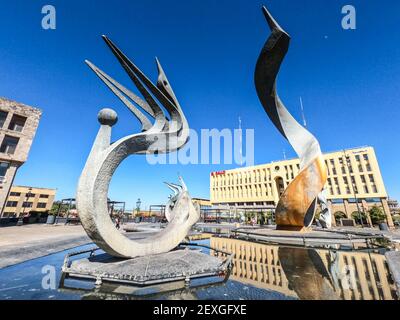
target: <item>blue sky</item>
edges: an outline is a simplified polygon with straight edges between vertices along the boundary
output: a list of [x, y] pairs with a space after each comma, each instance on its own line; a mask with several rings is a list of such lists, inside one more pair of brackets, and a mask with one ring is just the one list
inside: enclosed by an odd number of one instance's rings
[[[254, 66], [260, 50], [269, 34], [261, 9], [263, 2], [246, 0], [164, 1], [160, 0], [132, 1], [46, 1], [2, 0], [0, 4], [0, 95], [42, 109], [43, 116], [27, 162], [20, 169], [15, 180], [16, 184], [58, 188], [57, 198], [74, 196], [78, 179], [98, 129], [97, 112], [103, 107], [111, 107], [118, 112], [120, 120], [113, 130], [113, 139], [118, 138], [139, 130], [138, 122], [84, 64], [84, 59], [89, 59], [120, 82], [132, 88], [130, 81], [99, 36], [105, 33], [154, 80], [156, 76], [154, 57], [159, 57], [192, 128], [198, 130], [205, 128], [237, 128], [239, 115], [244, 128], [255, 128], [255, 162], [259, 164], [283, 158], [283, 149], [288, 157], [294, 157], [295, 153], [269, 120], [257, 98], [253, 82]], [[301, 118], [298, 96], [302, 96], [309, 129], [318, 137], [324, 152], [365, 145], [374, 146], [389, 195], [400, 199], [399, 142], [400, 54], [398, 25], [400, 2], [393, 0], [344, 1], [306, 0], [265, 0], [265, 4], [292, 37], [290, 50], [279, 75], [278, 88], [283, 101], [297, 119]], [[126, 201], [129, 210], [140, 196], [144, 207], [165, 202], [169, 193], [161, 181], [175, 181], [178, 172], [183, 175], [193, 196], [209, 198], [209, 173], [213, 171], [231, 168], [236, 165], [148, 165], [143, 156], [131, 156], [121, 164], [113, 178], [109, 194], [112, 199]], [[57, 12], [57, 29], [48, 31], [41, 29], [41, 7], [47, 4], [55, 5]], [[341, 8], [348, 3], [354, 5], [357, 11], [357, 29], [344, 31], [341, 27]]]

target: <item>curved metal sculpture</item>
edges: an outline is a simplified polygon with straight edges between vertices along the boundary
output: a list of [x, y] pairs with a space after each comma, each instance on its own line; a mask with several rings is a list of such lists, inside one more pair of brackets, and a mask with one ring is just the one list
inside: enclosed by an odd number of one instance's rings
[[283, 136], [289, 141], [300, 159], [300, 173], [287, 187], [280, 199], [276, 209], [276, 221], [278, 229], [295, 230], [302, 230], [310, 226], [314, 218], [317, 203], [317, 199], [327, 180], [327, 169], [317, 139], [308, 131], [297, 122], [285, 107], [277, 94], [276, 85], [276, 79], [282, 62], [289, 48], [290, 37], [279, 25], [265, 7], [263, 7], [264, 14], [272, 33], [264, 45], [257, 62], [255, 72], [255, 85], [259, 99], [270, 119]]
[[[185, 238], [191, 227], [199, 218], [199, 211], [193, 204], [186, 187], [181, 179], [182, 186], [170, 208], [172, 218], [166, 228], [155, 235], [144, 239], [136, 240], [130, 240], [120, 233], [113, 224], [108, 212], [107, 199], [109, 184], [113, 174], [121, 162], [131, 154], [145, 154], [166, 153], [178, 150], [184, 146], [188, 140], [189, 134], [189, 127], [178, 101], [158, 60], [156, 60], [159, 74], [157, 84], [153, 84], [134, 63], [129, 60], [107, 37], [103, 36], [104, 40], [145, 99], [145, 101], [117, 82], [90, 62], [86, 61], [89, 66], [109, 88], [129, 109], [137, 118], [142, 126], [142, 132], [124, 137], [113, 143], [110, 142], [112, 126], [117, 122], [117, 113], [110, 109], [104, 109], [99, 112], [98, 119], [101, 125], [93, 146], [81, 175], [77, 191], [77, 206], [82, 224], [90, 238], [102, 249], [113, 256], [128, 258], [167, 252], [173, 249]], [[131, 100], [156, 121], [152, 124], [147, 116], [135, 106]], [[166, 109], [171, 119], [168, 119], [155, 99]]]

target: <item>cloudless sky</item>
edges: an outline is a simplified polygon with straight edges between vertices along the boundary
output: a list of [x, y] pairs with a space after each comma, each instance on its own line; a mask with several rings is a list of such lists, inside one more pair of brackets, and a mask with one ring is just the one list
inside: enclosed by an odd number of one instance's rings
[[[15, 184], [58, 188], [57, 198], [74, 197], [78, 179], [98, 129], [97, 112], [104, 107], [111, 107], [119, 113], [119, 122], [113, 127], [113, 140], [139, 131], [139, 124], [123, 105], [97, 78], [83, 62], [88, 58], [118, 81], [132, 89], [133, 85], [100, 37], [106, 33], [152, 80], [157, 78], [154, 57], [159, 57], [185, 113], [191, 128], [199, 131], [206, 128], [237, 128], [240, 115], [243, 128], [255, 129], [255, 163], [259, 164], [282, 159], [284, 149], [288, 157], [295, 157], [295, 153], [269, 120], [257, 98], [253, 81], [255, 62], [270, 31], [260, 10], [263, 2], [248, 0], [222, 0], [182, 1], [176, 0], [50, 1], [0, 0], [0, 95], [42, 109], [43, 115], [28, 160], [17, 173]], [[324, 152], [366, 145], [375, 147], [388, 194], [400, 199], [399, 143], [400, 139], [400, 45], [399, 21], [400, 2], [387, 0], [264, 0], [273, 15], [292, 37], [291, 47], [279, 75], [278, 90], [284, 103], [297, 119], [302, 119], [298, 96], [302, 96], [309, 129], [317, 136]], [[132, 209], [138, 197], [142, 199], [142, 208], [166, 202], [169, 192], [162, 181], [176, 181], [178, 172], [184, 176], [192, 196], [209, 198], [209, 176], [211, 171], [233, 168], [238, 165], [149, 165], [144, 156], [130, 156], [119, 167], [113, 178], [109, 194], [110, 198], [127, 202], [128, 209]], [[53, 4], [57, 11], [57, 30], [42, 30], [41, 25], [41, 7], [47, 4]], [[357, 30], [342, 30], [342, 6], [353, 4], [357, 11]]]

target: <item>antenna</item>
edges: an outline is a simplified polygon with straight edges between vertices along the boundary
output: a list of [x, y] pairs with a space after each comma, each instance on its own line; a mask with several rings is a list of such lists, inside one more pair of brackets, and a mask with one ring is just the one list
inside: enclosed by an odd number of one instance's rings
[[300, 97], [300, 104], [302, 116], [303, 124], [306, 129], [307, 127], [307, 123], [305, 117], [303, 103], [301, 95]]

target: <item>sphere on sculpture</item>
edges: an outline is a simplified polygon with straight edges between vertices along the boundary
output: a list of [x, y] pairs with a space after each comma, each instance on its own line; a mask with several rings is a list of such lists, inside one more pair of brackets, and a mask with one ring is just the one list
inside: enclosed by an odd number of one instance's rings
[[113, 126], [118, 120], [118, 116], [116, 112], [112, 109], [108, 108], [103, 108], [105, 109], [100, 110], [98, 114], [98, 120], [100, 124], [105, 125]]

